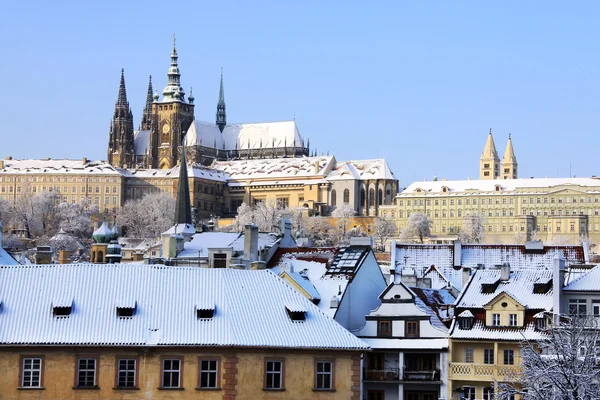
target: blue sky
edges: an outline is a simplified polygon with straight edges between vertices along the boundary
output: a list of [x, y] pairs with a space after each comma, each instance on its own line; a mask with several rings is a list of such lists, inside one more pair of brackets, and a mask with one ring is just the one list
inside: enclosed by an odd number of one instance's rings
[[511, 132], [521, 177], [569, 176], [569, 165], [576, 176], [600, 175], [597, 158], [600, 143], [599, 38], [600, 2], [518, 1], [487, 2], [329, 1], [194, 1], [10, 2], [3, 5], [0, 38], [2, 89], [0, 100], [0, 157], [31, 158], [80, 158], [105, 159], [109, 126], [117, 93], [121, 67], [125, 69], [128, 96], [136, 121], [140, 120], [150, 73], [159, 92], [165, 87], [173, 32], [176, 32], [182, 81], [187, 93], [193, 85], [197, 119], [214, 121], [220, 67], [224, 68], [228, 122], [257, 122], [296, 119], [301, 133], [320, 153], [329, 151], [339, 159], [386, 158], [403, 187], [414, 180], [431, 179], [434, 174], [451, 179], [476, 178], [487, 131], [492, 128], [500, 157]]

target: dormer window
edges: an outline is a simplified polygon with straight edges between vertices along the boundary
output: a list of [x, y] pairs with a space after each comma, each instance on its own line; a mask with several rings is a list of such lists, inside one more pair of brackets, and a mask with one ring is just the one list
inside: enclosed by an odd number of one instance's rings
[[539, 331], [545, 331], [547, 328], [547, 323], [546, 318], [543, 312], [537, 313], [539, 314], [534, 315], [535, 323], [535, 329]]
[[61, 318], [65, 318], [70, 316], [72, 310], [72, 306], [56, 306], [54, 307], [53, 308], [53, 315], [56, 317]]
[[217, 308], [213, 305], [206, 305], [204, 306], [196, 306], [196, 314], [198, 319], [201, 319], [208, 320], [213, 318], [215, 313], [215, 308]]
[[471, 330], [474, 322], [474, 315], [468, 310], [466, 310], [464, 311], [458, 315], [458, 321], [460, 328], [464, 330]]
[[289, 317], [293, 322], [301, 322], [305, 321], [308, 310], [302, 305], [300, 304], [289, 304], [289, 303], [285, 305], [286, 310]]
[[68, 318], [72, 312], [73, 304], [73, 299], [68, 297], [61, 297], [61, 298], [54, 300], [52, 303], [53, 316], [57, 318]]
[[127, 299], [125, 300], [121, 300], [117, 301], [116, 308], [116, 313], [119, 318], [130, 318], [134, 316], [137, 305], [136, 301], [132, 299]]

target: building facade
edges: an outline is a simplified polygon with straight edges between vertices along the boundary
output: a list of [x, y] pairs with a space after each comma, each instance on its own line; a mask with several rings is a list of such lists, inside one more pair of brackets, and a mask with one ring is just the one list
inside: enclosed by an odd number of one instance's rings
[[491, 243], [521, 243], [533, 239], [541, 240], [545, 243], [565, 244], [588, 240], [594, 243], [600, 242], [600, 180], [593, 178], [542, 178], [538, 179], [512, 179], [415, 182], [396, 196], [393, 206], [380, 207], [378, 215], [394, 220], [400, 230], [406, 227], [411, 213], [425, 213], [432, 221], [430, 241], [435, 242], [446, 242], [456, 239], [463, 228], [466, 218], [475, 215], [482, 216], [485, 235], [485, 241]]

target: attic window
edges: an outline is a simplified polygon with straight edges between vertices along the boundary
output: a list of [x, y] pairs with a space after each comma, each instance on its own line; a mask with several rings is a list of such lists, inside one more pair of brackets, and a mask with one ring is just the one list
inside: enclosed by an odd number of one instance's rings
[[535, 322], [535, 329], [539, 331], [545, 331], [547, 328], [546, 318], [543, 312], [541, 312], [535, 315], [534, 314]]
[[295, 322], [302, 322], [306, 320], [306, 315], [308, 311], [303, 305], [299, 304], [286, 304], [285, 307], [288, 315], [291, 320]]
[[547, 282], [538, 282], [534, 283], [533, 288], [533, 293], [538, 294], [544, 294], [548, 292], [552, 287], [552, 281], [550, 280]]
[[497, 280], [497, 281], [490, 283], [482, 283], [481, 288], [481, 292], [484, 293], [494, 293], [496, 290], [500, 282], [500, 280]]
[[215, 309], [213, 308], [211, 309], [198, 309], [196, 310], [198, 319], [212, 319], [214, 316]]
[[471, 330], [474, 322], [474, 315], [468, 310], [464, 311], [458, 315], [458, 322], [462, 330]]
[[55, 306], [57, 307], [53, 307], [53, 315], [56, 317], [61, 317], [65, 318], [70, 316], [72, 310], [72, 306], [64, 306], [66, 307], [60, 306], [61, 307]]
[[127, 307], [117, 307], [117, 313], [118, 317], [123, 318], [128, 318], [133, 317], [135, 310], [135, 308]]

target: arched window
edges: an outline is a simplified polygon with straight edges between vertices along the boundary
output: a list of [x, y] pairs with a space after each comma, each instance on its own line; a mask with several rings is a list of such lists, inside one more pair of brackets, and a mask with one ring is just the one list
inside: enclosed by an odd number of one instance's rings
[[345, 189], [343, 193], [343, 201], [345, 204], [349, 204], [349, 198], [350, 196], [349, 189]]
[[336, 194], [336, 190], [332, 190], [331, 193], [331, 204], [332, 206], [336, 206], [337, 202]]
[[392, 199], [392, 194], [391, 185], [387, 183], [386, 190], [385, 204], [390, 204]]
[[365, 204], [365, 190], [363, 187], [361, 190], [360, 200], [361, 206], [364, 206]]
[[369, 205], [371, 206], [375, 206], [375, 191], [372, 187], [370, 190], [369, 188]]
[[383, 197], [383, 191], [384, 190], [380, 189], [378, 191], [378, 197], [377, 202], [380, 207], [382, 205]]

